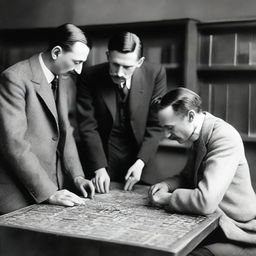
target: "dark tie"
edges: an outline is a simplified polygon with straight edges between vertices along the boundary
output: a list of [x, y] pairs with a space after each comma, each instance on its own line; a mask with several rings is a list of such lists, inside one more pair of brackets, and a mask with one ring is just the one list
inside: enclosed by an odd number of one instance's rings
[[57, 101], [58, 91], [58, 85], [59, 81], [58, 76], [55, 76], [52, 82], [51, 81], [52, 87], [51, 85], [53, 93], [55, 101]]
[[126, 83], [124, 83], [122, 88], [120, 84], [119, 86], [119, 90], [120, 94], [122, 100], [126, 100], [127, 96], [129, 92], [129, 90], [126, 85]]

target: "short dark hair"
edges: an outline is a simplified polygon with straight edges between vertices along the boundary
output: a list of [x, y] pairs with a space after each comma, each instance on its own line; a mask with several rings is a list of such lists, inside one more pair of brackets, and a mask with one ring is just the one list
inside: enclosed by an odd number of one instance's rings
[[142, 42], [139, 37], [135, 34], [130, 32], [124, 31], [123, 31], [113, 35], [110, 39], [108, 43], [108, 50], [111, 51], [115, 50], [124, 53], [128, 53], [133, 52], [136, 50], [138, 54], [138, 58], [141, 58], [143, 55], [143, 46]]
[[201, 97], [194, 92], [186, 88], [180, 87], [175, 89], [174, 89], [165, 94], [158, 102], [158, 111], [162, 110], [167, 107], [172, 106], [174, 111], [182, 115], [187, 115], [188, 111], [193, 110], [197, 113], [200, 113], [202, 110], [202, 106], [201, 108], [202, 102]]
[[62, 47], [64, 51], [71, 51], [72, 47], [74, 43], [79, 42], [83, 43], [89, 47], [90, 49], [91, 47], [91, 43], [87, 36], [85, 34], [81, 29], [74, 25], [69, 23], [67, 23], [60, 26], [55, 29], [50, 37], [50, 41], [49, 43], [48, 50], [50, 50], [56, 46], [58, 46]]

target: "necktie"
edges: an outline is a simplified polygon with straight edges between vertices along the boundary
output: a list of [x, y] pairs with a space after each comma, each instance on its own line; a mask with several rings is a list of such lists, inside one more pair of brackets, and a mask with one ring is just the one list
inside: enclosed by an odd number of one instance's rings
[[58, 82], [58, 76], [55, 76], [52, 82], [51, 81], [52, 87], [51, 85], [53, 93], [55, 101], [57, 101], [58, 91], [58, 84], [59, 80]]
[[122, 100], [126, 100], [129, 90], [127, 87], [125, 81], [123, 84], [123, 88], [120, 84], [119, 86], [119, 90], [120, 94]]

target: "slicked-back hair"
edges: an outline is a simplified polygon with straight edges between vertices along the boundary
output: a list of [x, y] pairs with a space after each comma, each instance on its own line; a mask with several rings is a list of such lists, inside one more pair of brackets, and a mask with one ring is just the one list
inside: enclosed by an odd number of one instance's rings
[[185, 116], [190, 110], [194, 110], [197, 114], [198, 113], [202, 112], [202, 106], [201, 108], [202, 102], [200, 96], [198, 95], [194, 92], [186, 88], [180, 87], [170, 91], [163, 96], [158, 103], [158, 111], [162, 110], [167, 107], [172, 106], [174, 111], [181, 115]]
[[139, 37], [135, 34], [130, 32], [124, 31], [117, 33], [111, 37], [108, 43], [108, 50], [111, 51], [115, 50], [116, 51], [123, 53], [128, 53], [132, 52], [137, 51], [138, 55], [138, 58], [141, 58], [143, 55], [143, 46], [142, 42]]
[[73, 46], [76, 42], [80, 42], [85, 44], [86, 45], [90, 48], [91, 48], [91, 43], [87, 36], [85, 34], [81, 29], [74, 25], [69, 23], [66, 23], [56, 28], [54, 32], [52, 34], [50, 38], [48, 49], [49, 50], [50, 50], [56, 46], [60, 46], [65, 51], [71, 51]]

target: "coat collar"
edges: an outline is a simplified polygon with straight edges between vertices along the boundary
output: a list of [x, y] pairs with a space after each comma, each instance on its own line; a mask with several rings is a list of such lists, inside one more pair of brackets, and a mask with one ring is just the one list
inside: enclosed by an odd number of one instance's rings
[[143, 74], [144, 70], [143, 64], [141, 67], [136, 69], [132, 77], [131, 84], [130, 94], [129, 101], [129, 106], [131, 115], [131, 119], [132, 121], [133, 117], [140, 105], [143, 101], [142, 97], [144, 92], [144, 88], [146, 85], [145, 79]]
[[109, 67], [110, 66], [106, 65], [105, 75], [107, 75], [102, 79], [102, 83], [105, 83], [105, 85], [101, 87], [101, 93], [106, 105], [108, 108], [111, 114], [113, 120], [115, 120], [116, 108], [116, 104], [114, 104], [116, 100], [116, 95], [115, 90], [116, 85], [113, 82], [109, 74]]
[[35, 89], [37, 93], [42, 99], [51, 113], [55, 119], [57, 125], [58, 127], [58, 118], [56, 106], [52, 92], [51, 88], [48, 83], [44, 74], [41, 66], [39, 62], [39, 58], [38, 55], [33, 55], [29, 60], [30, 65], [32, 72], [32, 79], [31, 79], [35, 86]]
[[201, 164], [204, 157], [207, 153], [207, 149], [206, 147], [212, 134], [216, 118], [214, 116], [207, 112], [204, 112], [205, 116], [205, 117], [200, 134], [199, 139], [195, 142], [194, 143], [196, 150], [195, 170], [195, 176], [194, 174], [195, 181], [194, 179], [195, 186], [197, 183], [197, 176], [198, 170]]

